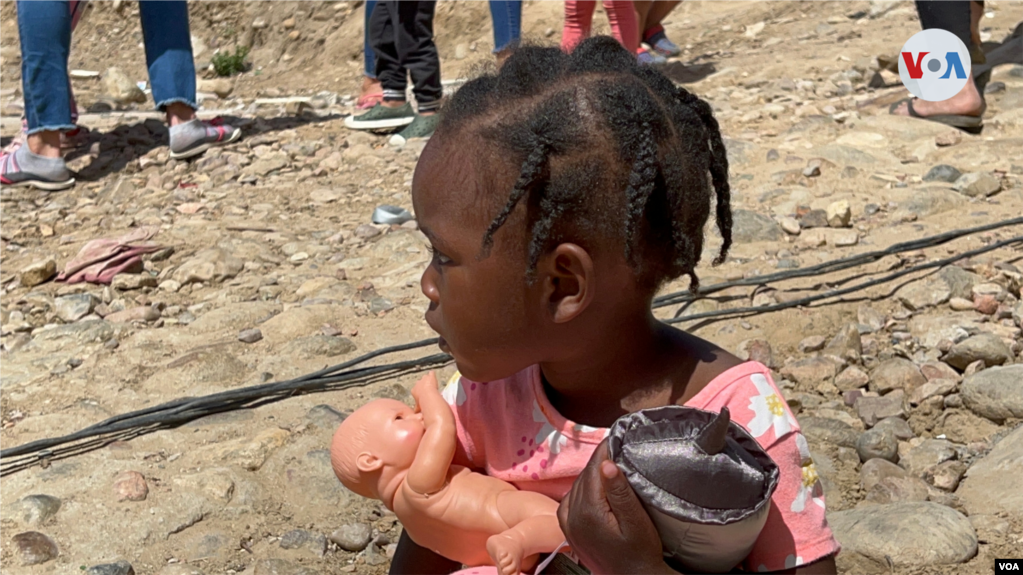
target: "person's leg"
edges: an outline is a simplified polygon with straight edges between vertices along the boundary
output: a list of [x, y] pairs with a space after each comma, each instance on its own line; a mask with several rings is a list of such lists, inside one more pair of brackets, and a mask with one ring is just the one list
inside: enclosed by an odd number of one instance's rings
[[604, 0], [603, 4], [611, 26], [613, 36], [627, 49], [632, 53], [636, 53], [639, 47], [639, 32], [636, 13], [631, 0]]
[[[923, 29], [940, 28], [955, 34], [967, 46], [971, 46], [971, 6], [971, 0], [917, 0], [916, 5], [921, 23]], [[969, 70], [967, 83], [960, 92], [948, 100], [933, 102], [917, 99], [912, 99], [912, 108], [917, 115], [925, 117], [940, 115], [982, 116], [986, 107], [985, 102], [974, 81], [972, 70]], [[892, 113], [898, 115], [911, 115], [908, 102], [893, 109]]]
[[12, 186], [31, 186], [47, 190], [58, 190], [75, 184], [61, 156], [61, 131], [73, 129], [69, 106], [69, 80], [67, 70], [71, 29], [71, 16], [66, 2], [34, 0], [17, 2], [17, 13], [22, 61], [22, 75], [27, 131], [26, 144], [0, 157], [0, 183]]
[[433, 38], [433, 19], [436, 2], [432, 1], [404, 1], [398, 3], [398, 18], [395, 24], [397, 49], [402, 66], [409, 71], [413, 84], [419, 114], [426, 115], [434, 113], [440, 105], [442, 94], [440, 63], [439, 56]]
[[439, 56], [433, 40], [433, 20], [436, 2], [432, 1], [406, 1], [398, 3], [398, 18], [395, 23], [396, 33], [396, 42], [402, 65], [408, 70], [413, 82], [413, 88], [418, 109], [413, 122], [389, 140], [390, 145], [404, 145], [408, 140], [427, 138], [433, 134], [439, 121], [437, 114], [443, 94]]
[[596, 5], [596, 0], [565, 0], [565, 14], [563, 32], [560, 46], [563, 51], [570, 53], [583, 40], [589, 37], [592, 23], [592, 18]]
[[186, 0], [140, 0], [139, 7], [148, 69], [153, 98], [157, 108], [165, 112], [169, 130], [171, 158], [182, 159], [198, 155], [212, 147], [236, 141], [241, 135], [240, 130], [221, 122], [203, 122], [196, 117], [196, 76], [190, 38], [188, 8]]
[[502, 65], [519, 41], [521, 36], [521, 0], [490, 0], [489, 4], [494, 32], [494, 39], [495, 47], [493, 53], [497, 56], [498, 65]]
[[351, 129], [372, 130], [405, 126], [413, 122], [415, 115], [411, 105], [406, 99], [407, 72], [399, 60], [396, 37], [398, 1], [378, 1], [371, 15], [370, 26], [370, 40], [376, 63], [375, 73], [381, 83], [383, 94], [382, 101], [366, 112], [357, 116], [350, 116], [345, 119], [345, 126]]
[[663, 1], [652, 2], [644, 20], [640, 21], [642, 31], [641, 38], [653, 50], [662, 56], [669, 57], [678, 56], [681, 52], [678, 46], [667, 38], [662, 23], [667, 16], [680, 2], [671, 0], [661, 0]]
[[359, 98], [356, 108], [361, 109], [369, 109], [378, 103], [382, 98], [382, 87], [380, 82], [377, 78], [375, 69], [376, 65], [375, 56], [371, 43], [370, 32], [370, 22], [372, 13], [376, 4], [376, 0], [367, 0], [364, 6], [364, 45], [363, 49], [364, 59], [364, 76]]

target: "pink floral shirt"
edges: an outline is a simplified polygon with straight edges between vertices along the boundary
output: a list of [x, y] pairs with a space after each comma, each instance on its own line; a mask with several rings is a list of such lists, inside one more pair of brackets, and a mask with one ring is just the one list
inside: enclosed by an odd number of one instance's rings
[[[469, 381], [456, 373], [442, 392], [456, 416], [459, 446], [455, 462], [510, 482], [520, 489], [542, 493], [558, 500], [565, 496], [598, 444], [605, 438], [609, 430], [576, 424], [563, 417], [550, 404], [543, 391], [539, 367], [535, 365], [507, 379], [485, 383]], [[746, 428], [778, 465], [781, 479], [772, 499], [767, 522], [752, 550], [741, 567], [749, 572], [782, 570], [815, 561], [838, 552], [839, 546], [826, 522], [823, 491], [804, 436], [765, 366], [756, 362], [746, 362], [719, 375], [685, 405], [716, 412], [727, 405], [733, 420]]]

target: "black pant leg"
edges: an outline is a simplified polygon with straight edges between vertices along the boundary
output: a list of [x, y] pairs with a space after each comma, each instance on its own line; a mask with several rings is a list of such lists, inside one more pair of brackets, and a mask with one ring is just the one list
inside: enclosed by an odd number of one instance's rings
[[406, 69], [402, 66], [396, 42], [396, 19], [398, 2], [382, 2], [377, 2], [370, 17], [370, 43], [376, 57], [375, 74], [381, 83], [385, 100], [405, 100], [406, 79], [407, 75]]
[[409, 72], [419, 110], [424, 111], [435, 109], [439, 106], [443, 91], [442, 90], [439, 55], [433, 39], [433, 21], [435, 6], [435, 1], [397, 1], [397, 17], [395, 23], [397, 48], [402, 64]]
[[922, 29], [931, 29], [936, 28], [945, 30], [954, 34], [969, 48], [971, 44], [971, 15], [970, 0], [917, 0], [916, 5]]

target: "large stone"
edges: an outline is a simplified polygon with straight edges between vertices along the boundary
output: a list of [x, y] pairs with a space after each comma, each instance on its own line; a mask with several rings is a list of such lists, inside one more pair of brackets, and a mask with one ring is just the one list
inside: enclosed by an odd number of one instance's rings
[[901, 440], [906, 440], [911, 439], [916, 436], [908, 422], [902, 418], [896, 417], [890, 417], [881, 420], [875, 425], [873, 429], [883, 429], [890, 430], [896, 439]]
[[72, 323], [91, 313], [98, 302], [97, 298], [91, 294], [87, 293], [79, 293], [56, 298], [54, 302], [54, 308], [57, 315], [61, 320], [67, 323]]
[[786, 364], [780, 371], [781, 375], [800, 384], [809, 384], [816, 385], [826, 381], [831, 381], [839, 372], [842, 366], [840, 362], [832, 358], [826, 357], [811, 357]]
[[868, 491], [875, 485], [885, 479], [890, 477], [899, 478], [909, 477], [909, 474], [901, 467], [889, 461], [882, 459], [872, 459], [863, 463], [860, 472], [860, 483], [864, 491]]
[[999, 441], [989, 453], [969, 467], [956, 493], [963, 502], [970, 514], [1007, 514], [1014, 517], [1023, 517], [1023, 489], [1019, 489], [1020, 479], [1023, 475], [1023, 426], [1020, 426]]
[[47, 281], [56, 274], [56, 262], [52, 257], [45, 260], [34, 262], [20, 270], [20, 281], [22, 286], [27, 287], [33, 287], [41, 284]]
[[41, 494], [27, 496], [8, 506], [4, 514], [5, 518], [13, 519], [25, 525], [33, 527], [41, 525], [56, 514], [61, 506], [61, 500], [53, 496]]
[[913, 390], [924, 384], [926, 380], [917, 366], [908, 360], [901, 358], [893, 358], [880, 363], [871, 373], [870, 390], [883, 394], [899, 389], [911, 394]]
[[865, 497], [865, 503], [876, 504], [886, 504], [911, 501], [927, 501], [929, 493], [928, 485], [921, 478], [910, 476], [903, 477], [887, 477], [880, 480], [867, 491]]
[[829, 443], [843, 447], [852, 448], [856, 447], [859, 434], [853, 427], [842, 421], [831, 418], [807, 416], [799, 419], [801, 431], [808, 440], [815, 443], [820, 442]]
[[826, 214], [828, 225], [833, 228], [840, 228], [849, 227], [851, 220], [851, 209], [848, 200], [839, 200], [828, 205], [826, 209]]
[[960, 391], [964, 404], [974, 413], [995, 421], [1002, 421], [1008, 418], [1023, 418], [1023, 364], [990, 368], [971, 375], [963, 381]]
[[785, 234], [779, 225], [769, 216], [748, 210], [738, 209], [733, 211], [733, 220], [732, 237], [735, 242], [744, 243], [764, 241], [777, 241], [783, 239]]
[[869, 384], [870, 379], [867, 373], [856, 366], [850, 366], [835, 377], [834, 384], [841, 392], [845, 392], [863, 388]]
[[835, 536], [845, 551], [861, 554], [883, 564], [889, 559], [898, 567], [920, 568], [932, 565], [962, 563], [973, 557], [977, 551], [977, 536], [967, 517], [952, 509], [932, 502], [901, 502], [884, 505], [869, 506], [828, 514], [828, 522]]
[[946, 303], [952, 296], [950, 289], [944, 282], [930, 277], [913, 282], [900, 289], [898, 293], [899, 301], [909, 310], [916, 311]]
[[858, 439], [856, 446], [857, 451], [862, 462], [877, 458], [882, 459], [896, 463], [898, 462], [898, 441], [892, 429], [875, 427], [862, 433]]
[[881, 420], [890, 417], [905, 417], [904, 394], [903, 390], [896, 390], [884, 396], [878, 397], [860, 397], [855, 400], [854, 407], [858, 415], [867, 427], [871, 427]]
[[886, 320], [884, 314], [877, 310], [867, 305], [861, 305], [857, 310], [857, 320], [860, 326], [863, 326], [869, 329], [869, 332], [875, 332], [883, 329]]
[[279, 545], [283, 549], [297, 549], [306, 551], [317, 557], [323, 557], [326, 552], [326, 538], [323, 534], [300, 529], [296, 529], [286, 533], [281, 537]]
[[142, 474], [134, 471], [125, 471], [118, 476], [114, 482], [114, 491], [118, 501], [142, 501], [146, 499], [149, 491], [148, 486]]
[[288, 164], [289, 158], [287, 154], [278, 152], [269, 154], [263, 157], [258, 158], [242, 170], [242, 176], [246, 175], [264, 177], [271, 173], [285, 168]]
[[975, 361], [982, 360], [987, 367], [997, 366], [1007, 363], [1011, 363], [1013, 358], [1012, 352], [1000, 337], [992, 333], [984, 332], [970, 337], [954, 345], [942, 359], [946, 363], [955, 368], [962, 370]]
[[244, 262], [221, 248], [210, 248], [200, 252], [180, 266], [173, 274], [173, 279], [183, 285], [191, 283], [210, 283], [219, 282], [236, 277], [244, 268]]
[[43, 533], [32, 531], [17, 534], [11, 539], [24, 566], [41, 564], [56, 558], [59, 553], [56, 543], [49, 537]]
[[103, 85], [105, 90], [105, 94], [115, 101], [121, 104], [140, 103], [145, 103], [147, 99], [146, 95], [138, 85], [134, 82], [120, 69], [116, 67], [112, 67], [107, 70], [103, 77]]
[[362, 523], [345, 524], [330, 535], [329, 539], [336, 544], [343, 550], [350, 552], [358, 552], [363, 550], [369, 545], [372, 535], [372, 530], [370, 526]]
[[955, 391], [957, 386], [956, 381], [949, 379], [934, 379], [925, 383], [911, 392], [909, 398], [910, 404], [914, 406], [922, 404], [926, 400], [932, 397], [939, 396], [945, 396]]
[[953, 183], [962, 175], [960, 171], [954, 167], [946, 164], [933, 166], [923, 177], [923, 181], [928, 182], [936, 181], [939, 182]]
[[1001, 190], [1001, 180], [989, 172], [974, 172], [965, 174], [956, 180], [953, 186], [957, 191], [969, 197], [987, 197], [995, 194]]
[[929, 470], [941, 463], [958, 458], [958, 452], [950, 441], [939, 439], [929, 439], [924, 441], [919, 445], [900, 455], [900, 464], [913, 475], [922, 476]]

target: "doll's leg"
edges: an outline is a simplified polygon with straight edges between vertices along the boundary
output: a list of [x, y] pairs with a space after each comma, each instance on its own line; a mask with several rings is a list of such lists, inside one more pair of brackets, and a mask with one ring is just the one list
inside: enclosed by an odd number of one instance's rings
[[498, 495], [497, 504], [499, 513], [509, 527], [505, 532], [490, 537], [487, 542], [487, 549], [501, 575], [517, 575], [522, 569], [531, 567], [537, 554], [552, 551], [565, 540], [557, 519], [557, 503], [545, 496], [536, 493], [521, 491], [507, 491]]

